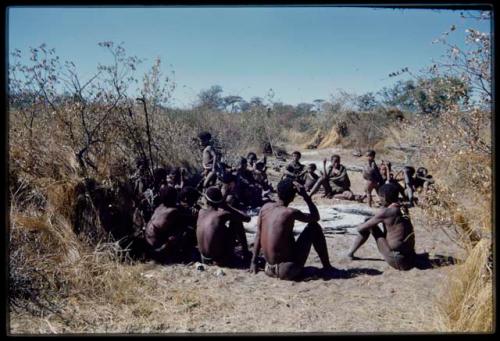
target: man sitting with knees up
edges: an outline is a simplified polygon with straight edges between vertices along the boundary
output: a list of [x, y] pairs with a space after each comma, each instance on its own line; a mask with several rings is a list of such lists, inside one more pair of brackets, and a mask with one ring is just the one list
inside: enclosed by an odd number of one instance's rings
[[[347, 256], [350, 260], [355, 259], [354, 253], [364, 244], [369, 237], [371, 233], [376, 241], [378, 249], [388, 264], [392, 267], [399, 270], [408, 270], [415, 266], [416, 256], [414, 248], [415, 244], [414, 230], [406, 207], [402, 206], [398, 203], [398, 188], [392, 184], [383, 184], [379, 190], [379, 197], [383, 206], [376, 215], [357, 227], [359, 234]], [[379, 228], [378, 223], [384, 224], [384, 232]]]
[[227, 204], [219, 188], [215, 187], [209, 187], [204, 195], [207, 207], [199, 211], [196, 231], [198, 246], [202, 262], [206, 264], [214, 263], [223, 266], [232, 266], [237, 260], [235, 253], [236, 240], [238, 240], [242, 247], [244, 255], [249, 258], [249, 253], [243, 222], [248, 222], [252, 219], [249, 216]]
[[[279, 201], [265, 204], [260, 211], [250, 272], [257, 273], [256, 264], [261, 247], [266, 261], [265, 272], [268, 276], [288, 280], [298, 279], [301, 275], [312, 245], [318, 254], [324, 270], [332, 270], [333, 268], [330, 263], [327, 249], [326, 240], [321, 227], [318, 223], [320, 216], [317, 208], [302, 185], [289, 179], [284, 179], [278, 184], [277, 189]], [[296, 193], [303, 197], [311, 213], [304, 213], [297, 209], [287, 207], [295, 198]], [[308, 223], [296, 241], [293, 234], [293, 228], [296, 220]]]

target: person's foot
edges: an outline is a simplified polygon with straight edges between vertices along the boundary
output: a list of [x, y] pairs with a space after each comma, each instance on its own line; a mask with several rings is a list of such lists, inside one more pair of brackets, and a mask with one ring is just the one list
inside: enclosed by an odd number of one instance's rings
[[358, 260], [361, 259], [357, 257], [352, 254], [349, 253], [344, 255], [343, 260], [348, 261]]
[[331, 265], [323, 267], [319, 272], [319, 274], [323, 279], [327, 279], [335, 277], [335, 276], [339, 271], [340, 270], [336, 268]]

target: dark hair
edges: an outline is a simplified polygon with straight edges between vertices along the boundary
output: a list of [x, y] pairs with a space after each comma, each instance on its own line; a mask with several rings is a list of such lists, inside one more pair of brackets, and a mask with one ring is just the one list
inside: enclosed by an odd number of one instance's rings
[[295, 151], [291, 154], [294, 155], [299, 155], [297, 156], [301, 157], [301, 153], [299, 151]]
[[385, 198], [385, 201], [389, 204], [397, 202], [399, 193], [398, 189], [396, 185], [391, 183], [388, 183], [383, 185], [379, 188], [378, 195]]
[[317, 169], [317, 167], [315, 163], [311, 163], [307, 166], [313, 170], [313, 171]]
[[160, 168], [156, 168], [153, 172], [154, 181], [157, 183], [158, 183], [164, 180], [168, 173], [166, 169], [162, 167], [158, 167]]
[[340, 155], [337, 154], [333, 154], [331, 157], [332, 162], [334, 160], [336, 160], [340, 161]]
[[174, 167], [170, 170], [169, 175], [173, 175], [177, 177], [178, 176], [180, 175], [180, 168], [178, 167]]
[[243, 164], [248, 164], [248, 162], [246, 158], [242, 157], [240, 159], [240, 165]]
[[138, 168], [143, 167], [147, 167], [149, 163], [148, 164], [148, 160], [142, 157], [137, 157], [135, 160], [136, 167]]
[[159, 198], [160, 196], [160, 202], [166, 206], [175, 206], [177, 202], [177, 190], [174, 188], [170, 186], [165, 186], [160, 189]]
[[280, 181], [277, 186], [277, 190], [278, 196], [281, 200], [286, 201], [292, 201], [296, 193], [296, 191], [292, 180], [288, 178], [287, 178]]
[[373, 156], [373, 158], [376, 154], [377, 153], [373, 150], [368, 150], [365, 155], [368, 156]]
[[415, 168], [411, 166], [405, 166], [404, 169], [408, 174], [409, 176], [413, 176], [415, 173]]
[[393, 171], [392, 170], [392, 163], [390, 161], [386, 161], [386, 166], [389, 172]]
[[256, 161], [255, 168], [258, 169], [264, 169], [265, 165], [265, 163], [261, 161], [257, 162]]
[[236, 181], [236, 176], [229, 171], [226, 171], [222, 173], [222, 174], [219, 178], [222, 182], [226, 184], [230, 183], [234, 181]]
[[201, 140], [210, 140], [212, 136], [211, 135], [209, 132], [205, 131], [198, 133], [198, 138]]
[[247, 159], [257, 159], [257, 155], [253, 152], [249, 152], [247, 155]]
[[186, 186], [180, 191], [179, 197], [180, 201], [185, 202], [189, 204], [194, 204], [199, 198], [199, 193], [194, 187]]
[[224, 199], [221, 191], [218, 187], [212, 186], [207, 189], [205, 193], [205, 198], [206, 198], [209, 205], [215, 206], [221, 204]]
[[426, 176], [428, 173], [427, 169], [424, 167], [419, 167], [416, 172], [417, 172], [417, 175], [422, 176]]

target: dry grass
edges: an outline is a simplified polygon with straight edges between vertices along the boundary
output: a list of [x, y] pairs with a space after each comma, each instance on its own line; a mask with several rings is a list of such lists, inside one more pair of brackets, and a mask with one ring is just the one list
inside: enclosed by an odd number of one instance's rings
[[[424, 206], [427, 213], [427, 223], [440, 229], [465, 251], [466, 255], [464, 262], [450, 273], [443, 286], [445, 294], [436, 300], [436, 327], [438, 331], [469, 332], [491, 332], [493, 316], [493, 293], [491, 267], [492, 205], [492, 191], [491, 154], [484, 143], [478, 144], [477, 136], [486, 136], [490, 126], [487, 112], [474, 111], [469, 113], [455, 111], [445, 113], [442, 117], [431, 119], [421, 118], [399, 126], [397, 130], [387, 129], [386, 145], [407, 146], [412, 143], [422, 148], [409, 149], [404, 152], [406, 160], [426, 166], [436, 181], [434, 189], [426, 194]], [[462, 125], [471, 120], [479, 123], [468, 128]]]
[[445, 284], [447, 288], [439, 302], [436, 322], [438, 330], [456, 332], [493, 332], [493, 306], [492, 265], [491, 242], [486, 239], [482, 239], [470, 252], [464, 263], [460, 265], [453, 271]]
[[[66, 332], [146, 332], [190, 331], [194, 320], [214, 321], [235, 310], [237, 305], [245, 303], [234, 290], [229, 293], [235, 297], [227, 297], [224, 284], [213, 290], [204, 290], [204, 283], [188, 283], [194, 276], [193, 269], [177, 267], [160, 271], [161, 278], [148, 275], [150, 265], [123, 260], [123, 252], [113, 243], [102, 243], [92, 247], [74, 234], [71, 224], [77, 185], [82, 179], [71, 142], [56, 126], [58, 122], [49, 120], [41, 121], [33, 127], [34, 136], [39, 136], [36, 143], [29, 139], [16, 115], [11, 114], [10, 140], [17, 142], [10, 145], [10, 252], [9, 293], [12, 330], [16, 332], [43, 333]], [[452, 230], [459, 238], [454, 240], [469, 252], [468, 259], [450, 275], [448, 295], [440, 298], [436, 329], [443, 331], [492, 331], [492, 284], [489, 246], [491, 231], [491, 165], [487, 156], [458, 150], [446, 150], [433, 159], [420, 152], [412, 156], [419, 164], [426, 165], [438, 181], [437, 191], [428, 198], [435, 203], [427, 208], [429, 225]], [[202, 130], [209, 130], [223, 145], [230, 156], [244, 155], [245, 151], [256, 150], [271, 137], [274, 144], [287, 139], [298, 144], [316, 141], [321, 133], [283, 133], [273, 117], [265, 118], [263, 113], [242, 115], [196, 112], [191, 115], [167, 116], [159, 125], [158, 133], [169, 132], [159, 143], [160, 163], [194, 163], [199, 153], [193, 148], [190, 139]], [[124, 141], [114, 144], [108, 143], [94, 159], [100, 170], [92, 176], [101, 182], [123, 172], [120, 167], [132, 161], [133, 150]], [[419, 140], [419, 129], [388, 125], [385, 139], [378, 139], [378, 131], [369, 142], [382, 149], [405, 140]], [[356, 144], [364, 129], [360, 126], [346, 139], [340, 139], [334, 128], [327, 130], [318, 148]], [[305, 307], [302, 312], [305, 318], [318, 319]], [[273, 323], [268, 321], [267, 328], [272, 331]], [[373, 307], [378, 305], [374, 298]]]

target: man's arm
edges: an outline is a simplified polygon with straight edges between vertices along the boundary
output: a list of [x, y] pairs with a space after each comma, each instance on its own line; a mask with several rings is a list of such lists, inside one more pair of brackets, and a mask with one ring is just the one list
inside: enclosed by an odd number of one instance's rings
[[310, 213], [309, 214], [302, 212], [298, 210], [294, 210], [294, 219], [299, 221], [308, 223], [313, 222], [319, 222], [320, 218], [319, 212], [316, 206], [313, 202], [311, 198], [307, 193], [304, 187], [295, 181], [294, 184], [297, 189], [300, 196], [302, 196], [308, 207]]
[[[331, 180], [334, 181], [340, 180], [344, 178], [347, 174], [347, 171], [345, 167], [341, 167], [338, 174], [337, 175], [332, 177]], [[333, 167], [332, 168], [333, 170]]]
[[224, 209], [226, 209], [231, 214], [232, 218], [235, 218], [244, 222], [250, 222], [252, 218], [243, 212], [235, 208], [226, 202], [223, 205]]
[[383, 211], [379, 212], [374, 216], [363, 223], [359, 225], [358, 224], [357, 231], [360, 233], [364, 233], [362, 232], [368, 231], [375, 226], [376, 226], [384, 220], [385, 216], [385, 210], [381, 210]]
[[326, 157], [323, 161], [323, 174], [327, 176], [328, 178], [329, 173], [327, 171], [326, 166], [327, 160]]
[[217, 162], [217, 156], [213, 148], [211, 147], [209, 150], [210, 153], [212, 157], [212, 166], [211, 171], [214, 172], [215, 170], [215, 166]]
[[257, 258], [260, 252], [261, 245], [260, 241], [261, 229], [261, 213], [260, 211], [258, 218], [256, 236], [255, 234], [254, 244], [254, 248], [252, 257], [249, 271], [252, 273], [257, 273], [257, 268], [256, 266]]
[[238, 182], [242, 183], [246, 185], [249, 185], [250, 183], [251, 182], [247, 179], [240, 173], [237, 177], [238, 181]]
[[180, 175], [180, 188], [182, 189], [184, 186], [184, 184], [186, 176], [186, 170], [185, 168], [181, 168]]
[[290, 164], [288, 164], [284, 171], [284, 174], [289, 176], [294, 177], [296, 176], [294, 172], [293, 174], [293, 169]]

